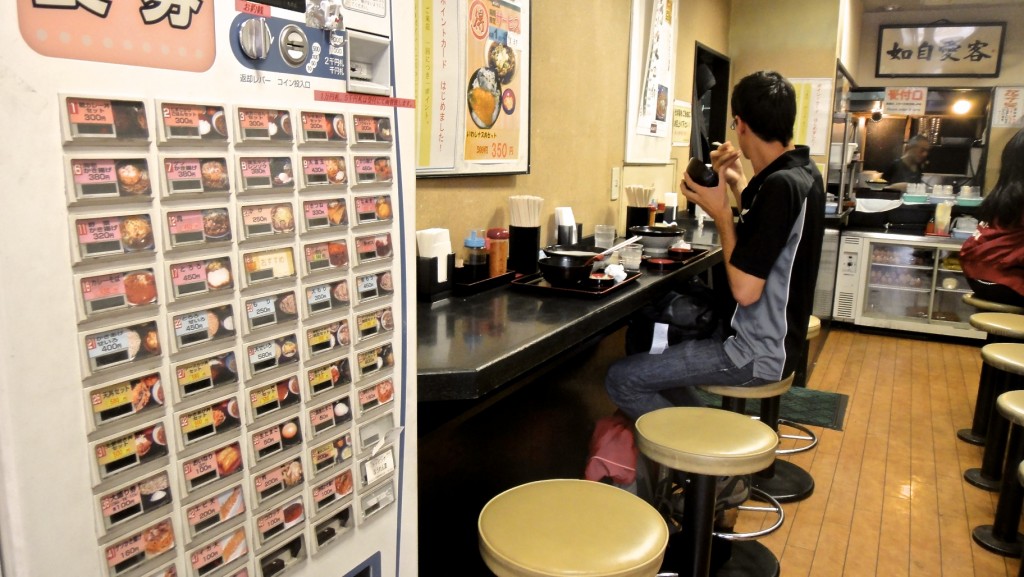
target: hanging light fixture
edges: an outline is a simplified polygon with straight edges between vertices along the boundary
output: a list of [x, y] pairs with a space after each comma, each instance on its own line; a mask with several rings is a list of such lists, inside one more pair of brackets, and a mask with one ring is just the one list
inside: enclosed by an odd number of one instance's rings
[[955, 114], [959, 115], [963, 115], [970, 111], [972, 105], [969, 99], [964, 98], [960, 98], [954, 102], [952, 109]]

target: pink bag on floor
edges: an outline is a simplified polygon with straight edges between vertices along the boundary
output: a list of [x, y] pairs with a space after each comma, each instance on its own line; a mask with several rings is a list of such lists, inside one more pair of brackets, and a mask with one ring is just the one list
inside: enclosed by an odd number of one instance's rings
[[608, 477], [617, 485], [631, 485], [636, 479], [636, 469], [638, 454], [631, 424], [624, 415], [618, 412], [612, 416], [603, 418], [598, 421], [590, 442], [588, 460], [585, 471], [585, 479], [593, 481], [600, 481]]

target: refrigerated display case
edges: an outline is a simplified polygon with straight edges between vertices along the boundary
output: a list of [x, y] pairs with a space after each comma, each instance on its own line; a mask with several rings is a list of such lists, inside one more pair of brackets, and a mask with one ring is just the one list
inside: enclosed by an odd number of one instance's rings
[[859, 325], [969, 338], [984, 338], [985, 334], [972, 328], [969, 323], [970, 315], [976, 310], [962, 301], [963, 295], [971, 292], [959, 264], [960, 240], [943, 237], [929, 237], [848, 231], [842, 234], [836, 284], [836, 297], [833, 311], [835, 320], [851, 322]]

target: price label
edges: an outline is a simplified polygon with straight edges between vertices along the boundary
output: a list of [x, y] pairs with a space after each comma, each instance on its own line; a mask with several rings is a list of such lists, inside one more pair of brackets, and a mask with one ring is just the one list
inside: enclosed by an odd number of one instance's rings
[[327, 218], [327, 201], [308, 201], [304, 203], [304, 209], [305, 217], [310, 220]]
[[104, 496], [101, 500], [101, 511], [105, 517], [111, 517], [121, 512], [131, 508], [140, 506], [142, 501], [140, 489], [138, 483], [115, 493]]
[[183, 464], [183, 475], [187, 481], [191, 481], [216, 471], [217, 464], [216, 459], [216, 454], [211, 452]]
[[186, 514], [189, 525], [194, 527], [214, 517], [219, 517], [220, 512], [219, 501], [219, 497], [214, 497], [189, 508]]
[[212, 379], [212, 371], [208, 361], [205, 360], [183, 366], [177, 367], [176, 375], [179, 386], [183, 387], [194, 384], [198, 382], [206, 381]]
[[310, 386], [315, 389], [320, 385], [324, 383], [332, 381], [332, 373], [330, 365], [310, 370], [307, 375]]
[[330, 404], [319, 408], [312, 409], [309, 414], [311, 425], [316, 428], [320, 425], [329, 421], [333, 423], [334, 413], [333, 405]]
[[311, 450], [310, 454], [312, 463], [317, 466], [332, 460], [337, 456], [337, 451], [332, 443], [327, 443]]
[[185, 234], [203, 233], [204, 229], [204, 223], [203, 216], [201, 211], [185, 211], [172, 213], [168, 214], [168, 225], [171, 234], [175, 236]]
[[124, 279], [125, 275], [121, 273], [95, 276], [86, 278], [81, 281], [81, 287], [83, 299], [88, 302], [112, 298], [125, 296], [126, 292], [124, 285]]
[[222, 554], [220, 542], [215, 542], [197, 551], [191, 555], [190, 560], [193, 569], [199, 571], [204, 567], [220, 559]]
[[104, 466], [133, 455], [136, 453], [135, 439], [134, 433], [111, 441], [96, 447], [96, 456], [97, 462], [100, 466]]
[[329, 247], [327, 243], [319, 243], [319, 244], [307, 246], [305, 249], [306, 260], [310, 268], [317, 268], [325, 266], [329, 263]]
[[252, 441], [253, 447], [257, 452], [269, 447], [280, 444], [282, 439], [280, 427], [278, 426], [274, 426], [264, 430], [253, 434]]
[[355, 116], [354, 119], [354, 130], [358, 133], [376, 133], [377, 129], [377, 120], [371, 117]]
[[240, 125], [244, 129], [267, 129], [269, 124], [269, 116], [268, 111], [256, 109], [242, 109], [240, 108], [238, 112]]
[[301, 117], [303, 128], [306, 132], [326, 132], [327, 126], [326, 116], [322, 113], [302, 112]]
[[246, 303], [246, 308], [247, 316], [250, 320], [266, 316], [274, 313], [275, 309], [275, 299], [271, 297], [252, 299]]
[[[269, 271], [272, 278], [281, 278], [295, 275], [293, 255], [291, 248], [263, 252], [246, 254], [244, 258], [246, 269], [252, 279], [260, 273]], [[261, 276], [259, 280], [265, 280]]]
[[368, 293], [375, 293], [377, 289], [377, 277], [374, 275], [366, 275], [366, 276], [357, 277], [358, 289], [359, 294]]
[[108, 125], [113, 124], [113, 116], [112, 103], [108, 100], [86, 99], [76, 99], [68, 98], [67, 105], [69, 116], [69, 121], [73, 124], [104, 124]]
[[284, 514], [282, 508], [277, 508], [262, 516], [257, 519], [257, 528], [261, 534], [266, 534], [267, 532], [284, 523]]
[[275, 358], [275, 350], [273, 340], [248, 347], [248, 354], [249, 360], [252, 366], [258, 366], [259, 364]]
[[209, 320], [207, 311], [198, 311], [200, 312], [189, 313], [174, 317], [173, 323], [176, 336], [180, 337], [198, 333], [208, 333], [209, 329]]
[[283, 484], [283, 467], [279, 467], [271, 470], [264, 474], [254, 477], [254, 485], [258, 493], [263, 493], [268, 490]]
[[205, 261], [193, 261], [193, 262], [171, 265], [170, 270], [173, 285], [177, 287], [199, 283], [205, 284], [207, 280], [207, 271]]
[[71, 165], [73, 178], [73, 182], [78, 185], [103, 184], [116, 182], [115, 171], [115, 162], [112, 160], [72, 160]]
[[112, 569], [114, 574], [120, 573], [116, 567], [144, 552], [144, 544], [142, 534], [137, 534], [106, 549], [105, 555], [108, 567]]
[[327, 171], [325, 159], [322, 157], [303, 157], [302, 161], [304, 173], [307, 175], [326, 175]]
[[201, 117], [205, 111], [203, 107], [190, 105], [164, 105], [162, 110], [165, 127], [199, 127]]
[[277, 390], [277, 385], [275, 384], [255, 390], [250, 393], [250, 402], [253, 409], [257, 409], [262, 407], [279, 401], [279, 398]]
[[121, 221], [119, 217], [111, 217], [109, 218], [104, 218], [81, 220], [77, 221], [77, 231], [80, 244], [85, 245], [122, 240]]
[[91, 395], [91, 402], [94, 413], [99, 414], [115, 408], [124, 406], [132, 403], [132, 385], [128, 381], [95, 391]]
[[182, 415], [179, 420], [179, 425], [183, 434], [191, 433], [204, 428], [213, 426], [214, 422], [214, 416], [212, 407], [205, 407], [205, 408]]
[[[330, 343], [332, 335], [329, 327], [319, 327], [321, 328], [312, 329], [307, 331], [307, 340], [309, 347], [313, 350], [319, 350], [326, 343]], [[329, 346], [325, 348], [330, 348]]]
[[331, 289], [330, 285], [325, 284], [307, 288], [307, 302], [312, 306], [321, 303], [327, 302], [331, 300]]
[[271, 177], [271, 163], [270, 158], [248, 158], [240, 160], [240, 165], [243, 177], [248, 178], [267, 178]]
[[128, 329], [117, 329], [115, 330], [87, 337], [86, 342], [87, 353], [90, 358], [94, 359], [122, 352], [127, 352], [129, 349], [129, 344]]
[[243, 224], [248, 227], [263, 225], [271, 225], [271, 218], [274, 205], [260, 205], [258, 206], [252, 206], [244, 207], [242, 211], [243, 219]]
[[165, 171], [168, 181], [194, 180], [201, 177], [200, 159], [175, 159], [165, 161]]
[[326, 500], [333, 499], [336, 495], [334, 478], [318, 486], [314, 487], [312, 493], [314, 501], [319, 506]]

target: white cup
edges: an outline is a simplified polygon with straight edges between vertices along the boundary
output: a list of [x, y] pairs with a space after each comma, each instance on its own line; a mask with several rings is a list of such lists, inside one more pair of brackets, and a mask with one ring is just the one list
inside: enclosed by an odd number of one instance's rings
[[620, 252], [620, 262], [627, 271], [638, 271], [640, 268], [643, 250], [643, 245], [634, 243], [623, 247]]
[[602, 224], [595, 225], [595, 248], [609, 248], [614, 245], [616, 230], [614, 225]]

